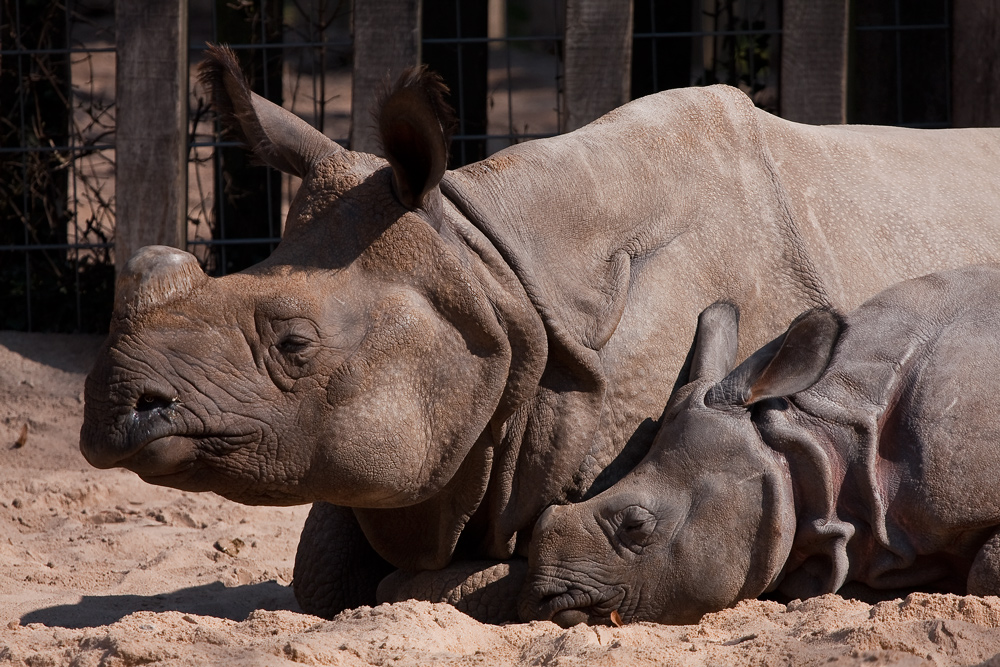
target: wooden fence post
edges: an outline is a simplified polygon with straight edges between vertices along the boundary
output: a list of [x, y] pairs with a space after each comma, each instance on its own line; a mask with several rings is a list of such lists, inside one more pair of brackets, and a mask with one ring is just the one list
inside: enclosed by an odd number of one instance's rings
[[119, 271], [135, 251], [143, 245], [162, 244], [184, 249], [186, 242], [187, 176], [187, 103], [188, 99], [187, 0], [116, 0], [116, 93], [117, 103], [115, 264]]
[[566, 18], [564, 52], [565, 73], [564, 82], [565, 100], [564, 131], [570, 131], [579, 128], [629, 100], [631, 77], [631, 59], [633, 36], [633, 2], [629, 0], [566, 0]]
[[834, 124], [846, 122], [847, 108], [847, 48], [848, 44], [849, 0], [784, 0], [782, 28], [780, 96], [781, 117], [794, 121], [815, 124]]
[[354, 56], [352, 87], [351, 150], [373, 153], [378, 149], [378, 141], [372, 114], [379, 94], [388, 78], [398, 76], [402, 69], [420, 63], [420, 0], [368, 0], [354, 3], [353, 22]]
[[952, 48], [953, 52], [951, 77], [952, 89], [952, 123], [954, 127], [1000, 126], [1000, 52], [997, 47], [1000, 36], [1000, 6], [993, 0], [952, 0]]

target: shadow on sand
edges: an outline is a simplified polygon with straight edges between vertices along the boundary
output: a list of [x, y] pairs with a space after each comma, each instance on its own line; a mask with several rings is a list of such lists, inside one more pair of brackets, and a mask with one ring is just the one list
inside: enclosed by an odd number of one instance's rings
[[21, 617], [20, 624], [41, 623], [49, 627], [86, 628], [111, 624], [134, 612], [141, 611], [163, 612], [171, 611], [243, 621], [255, 609], [300, 611], [291, 588], [272, 581], [227, 588], [220, 582], [150, 596], [134, 595], [85, 596], [76, 604], [55, 606], [30, 612]]
[[30, 333], [14, 331], [0, 331], [0, 346], [38, 363], [71, 373], [85, 374], [91, 370], [100, 347], [107, 336], [70, 334]]

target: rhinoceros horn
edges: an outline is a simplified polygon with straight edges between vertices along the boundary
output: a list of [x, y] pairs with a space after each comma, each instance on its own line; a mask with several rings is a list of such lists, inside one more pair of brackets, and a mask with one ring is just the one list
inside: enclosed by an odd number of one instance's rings
[[169, 246], [151, 245], [139, 249], [129, 260], [117, 280], [114, 307], [114, 318], [121, 319], [134, 317], [153, 308], [178, 299], [209, 280], [196, 259], [192, 254]]

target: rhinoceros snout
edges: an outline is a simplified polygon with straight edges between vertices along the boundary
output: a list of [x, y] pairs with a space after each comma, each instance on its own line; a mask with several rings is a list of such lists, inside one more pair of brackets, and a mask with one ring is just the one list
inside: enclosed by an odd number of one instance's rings
[[[177, 400], [164, 392], [146, 391], [137, 398], [134, 405], [116, 411], [113, 417], [105, 411], [85, 408], [85, 419], [81, 434], [80, 448], [84, 456], [91, 465], [101, 469], [119, 466], [129, 467], [127, 463], [151, 443], [175, 434], [177, 430], [175, 425]], [[103, 412], [104, 417], [94, 417], [99, 412]]]
[[519, 613], [522, 621], [546, 620], [551, 621], [564, 628], [568, 628], [580, 623], [597, 624], [605, 624], [610, 623], [611, 612], [618, 610], [625, 593], [616, 586], [597, 586], [588, 580], [581, 585], [562, 578], [567, 572], [560, 567], [546, 567], [542, 573], [536, 574], [534, 578], [528, 581], [519, 603]]

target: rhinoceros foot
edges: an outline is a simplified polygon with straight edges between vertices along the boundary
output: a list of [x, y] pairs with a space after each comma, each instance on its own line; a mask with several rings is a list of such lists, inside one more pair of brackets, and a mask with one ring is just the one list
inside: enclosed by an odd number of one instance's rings
[[522, 558], [508, 561], [467, 561], [454, 563], [441, 570], [416, 572], [396, 571], [384, 579], [379, 586], [377, 598], [379, 602], [394, 602], [410, 599], [417, 599], [451, 604], [464, 613], [484, 623], [498, 623], [518, 621], [517, 600], [527, 572], [527, 561]]
[[293, 578], [293, 588], [297, 601], [305, 612], [329, 619], [345, 609], [366, 605], [376, 605], [376, 591], [378, 584], [393, 568], [372, 549], [364, 535], [351, 509], [322, 502], [314, 503], [305, 523], [296, 554]]
[[1000, 595], [1000, 530], [985, 542], [976, 556], [969, 574], [967, 582], [967, 593], [974, 595]]

